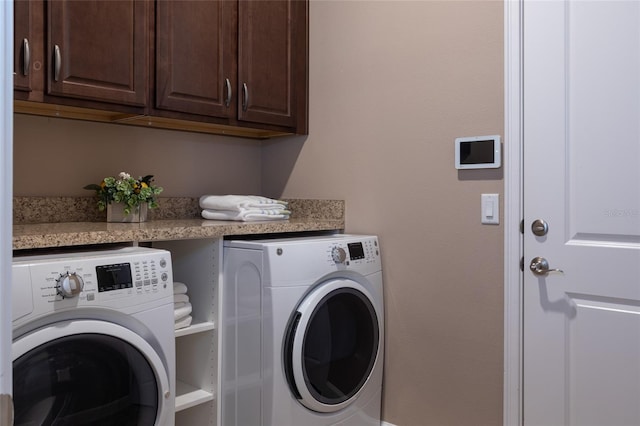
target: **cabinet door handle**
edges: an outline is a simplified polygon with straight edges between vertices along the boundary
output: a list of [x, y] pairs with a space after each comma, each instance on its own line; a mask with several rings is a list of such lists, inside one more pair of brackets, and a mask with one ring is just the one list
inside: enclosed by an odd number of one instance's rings
[[224, 103], [225, 103], [225, 107], [229, 108], [231, 102], [232, 94], [232, 89], [230, 81], [227, 77], [225, 80], [226, 92], [226, 97]]
[[54, 81], [58, 82], [61, 66], [61, 54], [60, 49], [58, 45], [54, 45]]
[[24, 77], [29, 75], [30, 65], [30, 49], [29, 42], [27, 38], [23, 38], [23, 73]]
[[247, 110], [248, 103], [249, 97], [247, 84], [245, 83], [243, 83], [243, 93], [242, 110], [245, 111]]

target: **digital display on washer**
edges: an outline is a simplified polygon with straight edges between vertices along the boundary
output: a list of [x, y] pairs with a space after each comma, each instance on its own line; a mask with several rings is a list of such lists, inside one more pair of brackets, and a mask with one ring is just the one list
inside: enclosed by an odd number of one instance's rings
[[359, 243], [348, 243], [347, 246], [349, 251], [350, 259], [351, 260], [353, 260], [364, 259], [365, 257], [363, 246], [361, 242], [357, 242]]
[[132, 288], [133, 284], [131, 272], [131, 268], [129, 263], [122, 263], [118, 264], [96, 266], [96, 270], [98, 286], [98, 291], [102, 292], [123, 289]]

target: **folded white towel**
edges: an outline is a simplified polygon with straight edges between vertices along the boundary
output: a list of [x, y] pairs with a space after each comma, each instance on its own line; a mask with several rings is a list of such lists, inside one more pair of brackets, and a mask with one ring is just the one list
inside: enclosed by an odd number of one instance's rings
[[234, 211], [205, 209], [200, 213], [204, 219], [217, 220], [246, 221], [275, 220], [284, 220], [289, 219], [291, 211], [281, 209], [267, 210], [251, 209], [246, 209], [240, 212]]
[[176, 302], [178, 303], [174, 303], [174, 311], [178, 309], [180, 309], [185, 307], [190, 303], [188, 302]]
[[255, 208], [260, 209], [285, 209], [288, 203], [284, 201], [269, 198], [260, 196], [244, 195], [202, 195], [199, 200], [199, 204], [202, 209], [235, 211], [239, 211], [242, 209], [251, 209]]
[[189, 302], [189, 296], [186, 294], [174, 294], [174, 303], [176, 304], [182, 302]]
[[185, 283], [179, 282], [174, 281], [173, 286], [173, 294], [186, 294], [188, 289]]
[[191, 314], [192, 310], [192, 305], [189, 303], [181, 302], [185, 304], [178, 307], [174, 307], [174, 320], [176, 321], [185, 317], [186, 316]]
[[174, 329], [176, 330], [190, 326], [192, 322], [192, 317], [189, 315], [182, 319], [175, 321], [174, 325]]

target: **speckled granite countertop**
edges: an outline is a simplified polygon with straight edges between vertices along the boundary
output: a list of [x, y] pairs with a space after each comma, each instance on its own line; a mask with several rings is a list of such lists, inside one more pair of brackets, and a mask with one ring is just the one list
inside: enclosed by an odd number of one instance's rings
[[345, 208], [344, 201], [334, 200], [287, 200], [293, 216], [288, 220], [282, 221], [239, 222], [204, 220], [199, 218], [197, 199], [187, 198], [170, 198], [160, 199], [160, 208], [150, 212], [150, 220], [143, 223], [107, 223], [103, 212], [97, 212], [94, 201], [89, 197], [72, 198], [66, 197], [14, 197], [13, 249], [17, 250], [99, 244], [189, 239], [220, 238], [225, 236], [316, 231], [343, 231], [345, 224], [344, 212]]

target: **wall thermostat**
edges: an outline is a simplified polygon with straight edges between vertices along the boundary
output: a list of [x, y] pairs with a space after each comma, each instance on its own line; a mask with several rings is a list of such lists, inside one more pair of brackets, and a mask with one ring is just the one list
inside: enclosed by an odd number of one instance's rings
[[501, 139], [499, 135], [492, 135], [488, 136], [463, 137], [455, 139], [455, 165], [456, 169], [476, 169], [497, 168], [501, 168]]

